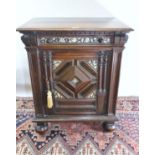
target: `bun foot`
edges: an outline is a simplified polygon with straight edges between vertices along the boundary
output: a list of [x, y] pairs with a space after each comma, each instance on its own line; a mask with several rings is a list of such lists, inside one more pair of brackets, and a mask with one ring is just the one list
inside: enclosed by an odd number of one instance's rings
[[48, 124], [46, 123], [39, 122], [38, 124], [37, 122], [35, 128], [36, 132], [41, 133], [43, 133], [48, 130]]
[[104, 123], [103, 126], [106, 131], [114, 131], [116, 127], [114, 123]]

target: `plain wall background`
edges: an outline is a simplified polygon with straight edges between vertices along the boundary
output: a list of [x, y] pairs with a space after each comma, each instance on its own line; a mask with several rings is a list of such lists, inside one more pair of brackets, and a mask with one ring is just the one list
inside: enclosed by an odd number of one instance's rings
[[[28, 21], [29, 19], [37, 17], [109, 17], [114, 16], [121, 20], [128, 25], [136, 31], [129, 33], [129, 39], [125, 47], [126, 47], [123, 53], [122, 66], [121, 70], [120, 83], [118, 95], [121, 96], [129, 96], [134, 95], [139, 96], [138, 85], [138, 63], [137, 40], [137, 21], [138, 23], [137, 14], [137, 1], [135, 0], [104, 0], [17, 0], [16, 17], [16, 23], [17, 27]], [[27, 58], [27, 54], [24, 48], [24, 46], [20, 39], [21, 34], [17, 33], [16, 36], [16, 96], [32, 96], [28, 66]]]

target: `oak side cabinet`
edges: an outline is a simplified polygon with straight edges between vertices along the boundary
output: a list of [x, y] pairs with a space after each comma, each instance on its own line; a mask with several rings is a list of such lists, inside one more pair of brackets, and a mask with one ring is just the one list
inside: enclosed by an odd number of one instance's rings
[[127, 33], [133, 30], [115, 18], [37, 18], [31, 20], [16, 30], [23, 34], [21, 38], [25, 46], [28, 56], [29, 67], [32, 87], [35, 111], [35, 117], [33, 120], [36, 124], [36, 131], [43, 132], [48, 129], [48, 122], [57, 121], [97, 121], [102, 123], [107, 130], [111, 130], [115, 129], [114, 121], [117, 121], [117, 117], [115, 116], [118, 87], [122, 53], [124, 46], [128, 38]]

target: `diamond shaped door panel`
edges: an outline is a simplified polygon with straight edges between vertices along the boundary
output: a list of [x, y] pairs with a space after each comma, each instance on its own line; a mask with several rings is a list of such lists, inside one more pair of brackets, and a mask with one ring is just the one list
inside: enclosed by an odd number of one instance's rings
[[[92, 55], [90, 54], [88, 55], [78, 54], [81, 55], [76, 58], [76, 56], [72, 57], [72, 56], [68, 54], [68, 57], [63, 59], [60, 54], [56, 52], [52, 53], [54, 51], [45, 51], [41, 57], [41, 62], [43, 62], [43, 66], [42, 71], [43, 75], [44, 86], [47, 86], [43, 89], [46, 90], [51, 89], [54, 103], [52, 110], [45, 107], [46, 111], [46, 114], [96, 114], [105, 113], [108, 107], [107, 107], [109, 91], [109, 86], [110, 80], [109, 78], [111, 73], [112, 55], [112, 51], [108, 51], [96, 52], [97, 53]], [[47, 91], [43, 91], [45, 92], [45, 99]]]
[[79, 113], [83, 114], [84, 113], [91, 114], [95, 114], [96, 112], [96, 106], [97, 78], [97, 58], [92, 58], [94, 59], [79, 59], [59, 60], [53, 60], [53, 78], [55, 82], [54, 90], [55, 104], [55, 112], [59, 114], [75, 114]]
[[[66, 99], [71, 99], [73, 98], [80, 99], [84, 98], [83, 99], [87, 98], [96, 99], [96, 92], [97, 72], [97, 59], [89, 60], [79, 60], [74, 59], [70, 60], [66, 60], [68, 61], [61, 60], [63, 61], [58, 60], [54, 60], [53, 62], [54, 74], [54, 81], [56, 81], [55, 90], [56, 91], [55, 98], [60, 99], [60, 97]], [[92, 67], [93, 65], [94, 62], [94, 67]], [[59, 65], [57, 65], [58, 63], [59, 61]], [[55, 65], [56, 63], [56, 67]]]

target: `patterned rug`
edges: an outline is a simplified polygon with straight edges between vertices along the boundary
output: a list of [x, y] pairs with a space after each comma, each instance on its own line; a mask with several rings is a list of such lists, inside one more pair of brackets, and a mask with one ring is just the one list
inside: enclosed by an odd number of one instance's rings
[[117, 103], [118, 101], [117, 108], [117, 116], [120, 120], [114, 124], [116, 124], [116, 130], [113, 132], [105, 132], [99, 123], [91, 122], [59, 122], [49, 123], [49, 129], [44, 135], [40, 135], [35, 132], [33, 123], [32, 122], [32, 118], [34, 115], [34, 111], [33, 102], [32, 98], [21, 98], [17, 97], [17, 120], [16, 124], [17, 126], [16, 135], [17, 133], [16, 155], [138, 155], [138, 150], [139, 136], [138, 129], [139, 119], [138, 115], [139, 107], [139, 102], [138, 97], [119, 97]]

